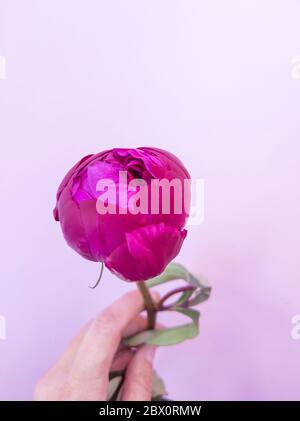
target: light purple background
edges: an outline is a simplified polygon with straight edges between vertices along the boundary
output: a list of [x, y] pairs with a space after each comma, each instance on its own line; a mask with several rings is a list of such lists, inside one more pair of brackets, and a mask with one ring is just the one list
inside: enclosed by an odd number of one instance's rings
[[291, 77], [291, 58], [300, 53], [300, 3], [296, 0], [217, 0], [201, 1], [150, 0], [144, 1], [0, 0], [0, 54], [7, 58], [7, 80], [0, 80], [1, 192], [1, 262], [0, 313], [6, 317], [7, 341], [0, 341], [0, 399], [31, 399], [35, 382], [55, 360], [80, 326], [121, 294], [134, 287], [118, 280], [106, 271], [100, 287], [94, 291], [87, 288], [98, 277], [98, 265], [82, 259], [66, 246], [57, 223], [51, 218], [56, 188], [66, 170], [83, 155], [110, 147], [158, 146], [172, 151], [182, 159], [193, 176], [205, 179], [205, 219], [203, 225], [191, 228], [178, 260], [197, 272], [205, 273], [213, 285], [212, 299], [202, 306], [201, 331], [199, 338], [176, 347], [159, 349], [156, 366], [166, 381], [171, 398], [179, 399], [299, 399], [300, 342], [291, 338], [291, 316], [300, 313], [299, 257], [300, 239], [299, 143], [300, 125], [299, 113], [300, 81]]

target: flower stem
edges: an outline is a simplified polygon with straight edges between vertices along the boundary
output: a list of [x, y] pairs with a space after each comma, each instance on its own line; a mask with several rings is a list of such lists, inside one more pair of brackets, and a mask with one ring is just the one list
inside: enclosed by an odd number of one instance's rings
[[157, 311], [156, 306], [152, 298], [149, 290], [145, 282], [141, 281], [137, 282], [137, 286], [140, 292], [143, 297], [147, 314], [148, 323], [147, 330], [151, 330], [155, 328], [156, 314]]
[[[161, 310], [168, 310], [171, 306], [172, 308], [172, 304], [165, 307], [163, 305], [169, 298], [181, 292], [194, 291], [195, 289], [196, 288], [191, 285], [187, 285], [187, 286], [180, 287], [173, 290], [169, 292], [162, 298], [158, 304], [158, 309]], [[182, 303], [180, 304], [182, 305], [186, 302]]]

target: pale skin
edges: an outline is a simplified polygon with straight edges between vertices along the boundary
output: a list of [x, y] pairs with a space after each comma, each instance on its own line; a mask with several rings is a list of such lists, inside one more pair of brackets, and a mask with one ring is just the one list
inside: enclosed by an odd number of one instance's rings
[[[84, 401], [92, 400], [103, 401], [107, 399], [109, 372], [127, 369], [122, 390], [121, 401], [134, 401], [151, 400], [153, 364], [153, 360], [156, 348], [152, 346], [144, 345], [134, 351], [122, 346], [122, 339], [140, 331], [146, 329], [147, 321], [140, 314], [144, 309], [144, 303], [141, 295], [137, 290], [126, 294], [117, 300], [92, 320], [79, 332], [54, 365], [38, 382], [35, 392], [35, 400], [57, 401], [65, 400]], [[159, 297], [157, 293], [153, 293], [153, 298], [156, 302]]]

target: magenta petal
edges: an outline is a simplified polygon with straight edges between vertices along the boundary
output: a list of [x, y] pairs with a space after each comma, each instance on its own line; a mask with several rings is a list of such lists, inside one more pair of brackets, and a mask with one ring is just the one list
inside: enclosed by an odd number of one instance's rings
[[87, 178], [89, 187], [89, 191], [91, 192], [93, 198], [99, 197], [100, 193], [97, 189], [98, 182], [101, 180], [106, 179], [113, 181], [117, 186], [119, 179], [119, 168], [115, 165], [109, 164], [105, 162], [100, 161], [96, 161], [87, 168]]
[[[57, 203], [63, 191], [67, 186], [70, 182], [72, 185], [72, 181], [76, 174], [94, 160], [98, 159], [102, 159], [107, 155], [109, 151], [107, 150], [106, 150], [96, 154], [91, 154], [84, 157], [75, 164], [67, 173], [60, 184], [56, 195], [56, 196]], [[57, 207], [57, 204], [53, 211], [53, 213], [55, 220], [59, 221], [58, 205]]]
[[[155, 168], [158, 159], [164, 166], [164, 173], [163, 177], [167, 178], [169, 180], [176, 178], [180, 178], [181, 180], [186, 179], [190, 179], [190, 175], [187, 170], [182, 163], [176, 156], [169, 152], [158, 148], [150, 147], [141, 147], [137, 149], [143, 151], [148, 158], [148, 162], [151, 162], [153, 167]], [[149, 160], [151, 156], [151, 161]]]
[[145, 168], [150, 175], [154, 178], [164, 178], [165, 168], [164, 163], [161, 157], [156, 156], [152, 156], [148, 153], [143, 151], [142, 148], [132, 149], [123, 149], [115, 148], [109, 156], [109, 160], [113, 158], [123, 165], [125, 169], [130, 169], [132, 161], [135, 166], [138, 162], [143, 168]]
[[99, 227], [99, 219], [101, 216], [97, 213], [96, 208], [96, 200], [84, 200], [78, 205], [80, 210], [81, 218], [85, 232], [88, 242], [91, 254], [91, 260], [98, 261], [103, 261], [103, 244], [102, 240], [100, 236]]
[[130, 253], [136, 258], [141, 259], [142, 263], [154, 268], [155, 272], [161, 273], [166, 266], [179, 252], [183, 241], [186, 236], [187, 232], [186, 230], [181, 231], [164, 223], [157, 224], [152, 224], [132, 231], [126, 234], [127, 245]]
[[123, 215], [118, 213], [114, 214], [108, 213], [104, 215], [99, 215], [99, 231], [105, 256], [109, 256], [115, 249], [119, 247], [126, 242], [126, 233], [135, 229], [142, 226], [146, 225], [148, 220], [147, 215], [137, 214], [139, 215], [133, 215], [129, 213]]
[[63, 234], [69, 246], [71, 247], [81, 255], [87, 259], [93, 260], [90, 249], [89, 244], [84, 227], [82, 221], [80, 211], [77, 204], [72, 200], [71, 195], [68, 189], [64, 189], [59, 200], [57, 212], [63, 217], [60, 217], [60, 221]]
[[82, 165], [83, 164], [84, 164], [94, 155], [88, 155], [84, 157], [73, 166], [67, 173], [60, 184], [58, 188], [57, 195], [57, 199], [59, 198], [62, 191], [67, 185], [69, 181], [70, 181], [74, 174]]
[[187, 232], [186, 230], [180, 231], [163, 223], [145, 226], [126, 233], [126, 242], [112, 252], [110, 256], [105, 261], [106, 266], [111, 270], [126, 280], [133, 281], [142, 281], [158, 275], [164, 270], [167, 265], [179, 252]]
[[[182, 201], [183, 195], [175, 196], [175, 190], [170, 192], [171, 196], [170, 212], [165, 213], [162, 203], [162, 196], [168, 197], [161, 188], [159, 194], [160, 204], [155, 213], [144, 214], [132, 215], [129, 209], [127, 214], [123, 214], [126, 209], [126, 203], [118, 203], [118, 198], [109, 197], [110, 205], [115, 204], [117, 213], [101, 215], [97, 212], [96, 205], [97, 197], [101, 194], [96, 190], [99, 179], [108, 178], [114, 180], [118, 184], [120, 171], [128, 170], [128, 182], [134, 178], [143, 178], [150, 188], [153, 179], [161, 180], [166, 179], [171, 181], [175, 178], [181, 181], [190, 177], [182, 163], [171, 153], [155, 148], [145, 148], [134, 149], [128, 148], [107, 150], [96, 154], [87, 156], [82, 159], [67, 173], [58, 189], [56, 206], [54, 212], [55, 219], [60, 220], [63, 233], [69, 245], [80, 254], [88, 259], [95, 261], [104, 261], [107, 267], [124, 279], [132, 281], [145, 280], [162, 272], [166, 266], [178, 253], [187, 232], [183, 229], [189, 212], [178, 207], [178, 200]], [[148, 206], [152, 198], [149, 190], [148, 201]], [[132, 196], [134, 192], [129, 192], [128, 197]]]

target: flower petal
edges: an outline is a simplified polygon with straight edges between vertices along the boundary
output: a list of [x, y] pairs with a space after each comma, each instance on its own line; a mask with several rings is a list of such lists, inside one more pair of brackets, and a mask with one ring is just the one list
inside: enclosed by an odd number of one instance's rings
[[96, 200], [92, 199], [93, 200], [85, 200], [79, 203], [81, 218], [89, 246], [91, 255], [90, 259], [98, 262], [103, 260], [104, 252], [104, 246], [99, 230], [99, 223], [101, 216], [97, 213], [96, 208]]
[[60, 222], [63, 234], [65, 239], [69, 246], [79, 253], [81, 255], [87, 259], [93, 260], [89, 245], [89, 243], [84, 227], [81, 217], [80, 211], [78, 206], [73, 200], [70, 192], [68, 188], [65, 188], [61, 194], [57, 209], [58, 214], [60, 217]]
[[144, 226], [126, 233], [126, 242], [116, 249], [105, 259], [105, 263], [108, 268], [119, 276], [126, 280], [133, 281], [143, 281], [158, 275], [164, 270], [167, 265], [179, 252], [187, 233], [186, 230], [180, 231], [163, 223]]

